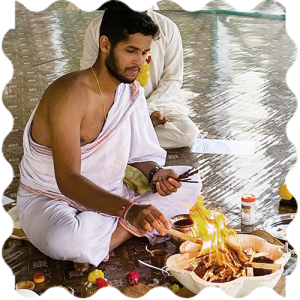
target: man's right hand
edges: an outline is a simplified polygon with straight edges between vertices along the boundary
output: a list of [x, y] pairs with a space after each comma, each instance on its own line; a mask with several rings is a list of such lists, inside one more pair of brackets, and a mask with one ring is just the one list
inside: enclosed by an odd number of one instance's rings
[[159, 111], [156, 111], [152, 112], [150, 116], [153, 126], [154, 127], [155, 127], [160, 124], [165, 124], [166, 122], [170, 122], [170, 120], [166, 117], [164, 117]]
[[164, 215], [157, 209], [152, 205], [133, 205], [128, 211], [126, 218], [127, 222], [133, 226], [137, 229], [144, 235], [147, 231], [152, 232], [155, 228], [160, 235], [165, 235], [164, 226], [167, 230], [171, 228], [170, 224]]

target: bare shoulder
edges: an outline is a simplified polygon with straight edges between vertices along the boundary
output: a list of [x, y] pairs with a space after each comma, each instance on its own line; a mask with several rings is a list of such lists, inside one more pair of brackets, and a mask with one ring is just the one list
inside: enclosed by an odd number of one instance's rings
[[87, 96], [87, 86], [85, 80], [85, 74], [82, 70], [77, 72], [73, 72], [62, 76], [54, 81], [46, 90], [42, 98], [43, 101], [47, 102], [47, 104], [59, 105], [59, 104], [63, 105], [69, 102], [76, 104], [77, 101], [83, 102], [87, 99], [86, 94]]

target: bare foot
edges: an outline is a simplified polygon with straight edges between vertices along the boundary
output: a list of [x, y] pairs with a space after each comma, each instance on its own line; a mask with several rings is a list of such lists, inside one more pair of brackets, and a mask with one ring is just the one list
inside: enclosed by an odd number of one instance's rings
[[89, 263], [75, 263], [74, 261], [74, 265], [75, 271], [79, 273], [79, 272], [83, 272], [88, 270], [90, 265]]

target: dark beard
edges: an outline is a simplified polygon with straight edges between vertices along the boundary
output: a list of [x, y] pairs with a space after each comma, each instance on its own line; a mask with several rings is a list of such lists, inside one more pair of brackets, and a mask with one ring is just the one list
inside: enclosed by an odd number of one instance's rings
[[[131, 83], [135, 81], [135, 77], [134, 79], [130, 79], [120, 74], [118, 66], [115, 58], [113, 49], [112, 48], [106, 60], [105, 61], [105, 65], [107, 68], [109, 73], [119, 81], [122, 83]], [[126, 67], [125, 72], [127, 69]]]

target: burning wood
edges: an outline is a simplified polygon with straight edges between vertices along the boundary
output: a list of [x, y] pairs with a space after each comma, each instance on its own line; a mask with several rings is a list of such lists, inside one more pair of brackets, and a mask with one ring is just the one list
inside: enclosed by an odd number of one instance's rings
[[[224, 215], [220, 212], [213, 210], [208, 210], [203, 207], [202, 198], [201, 194], [195, 206], [188, 206], [190, 209], [190, 215], [194, 222], [194, 228], [197, 233], [197, 240], [201, 242], [197, 256], [192, 259], [186, 270], [195, 272], [202, 280], [212, 282], [227, 282], [238, 278], [242, 276], [249, 277], [267, 275], [281, 268], [282, 265], [274, 264], [273, 260], [266, 258], [266, 252], [258, 253], [250, 246], [243, 249], [235, 231], [227, 228]], [[185, 253], [189, 252], [194, 254], [198, 248], [188, 251], [184, 249]]]
[[252, 267], [247, 267], [246, 269], [246, 273], [248, 277], [254, 277], [254, 272]]

